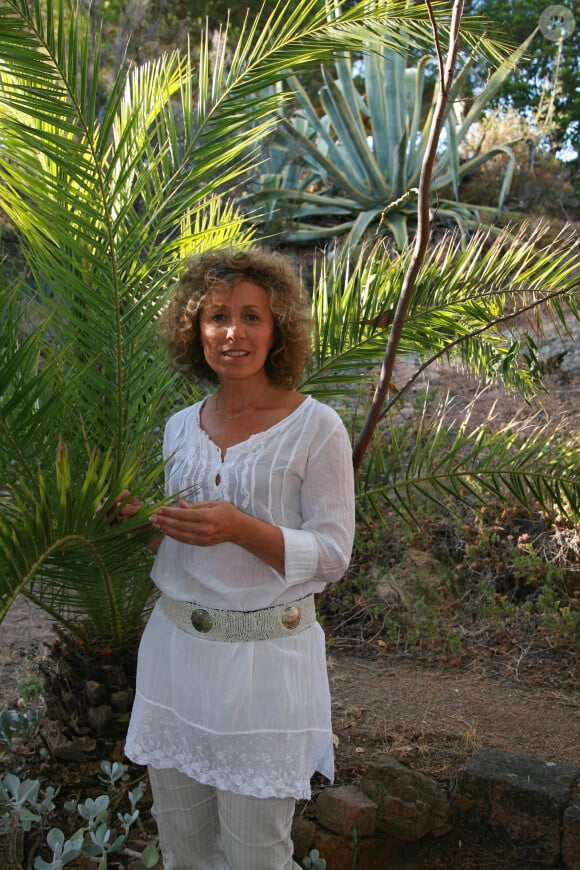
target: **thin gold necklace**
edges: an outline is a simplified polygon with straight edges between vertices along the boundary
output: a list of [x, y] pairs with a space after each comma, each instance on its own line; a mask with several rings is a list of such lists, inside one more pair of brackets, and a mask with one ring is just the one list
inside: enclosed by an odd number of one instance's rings
[[240, 411], [236, 413], [232, 414], [228, 414], [223, 411], [219, 406], [218, 398], [218, 394], [216, 394], [215, 405], [215, 409], [218, 414], [224, 419], [228, 422], [232, 421], [239, 418], [253, 410], [252, 406], [248, 406], [244, 408]]

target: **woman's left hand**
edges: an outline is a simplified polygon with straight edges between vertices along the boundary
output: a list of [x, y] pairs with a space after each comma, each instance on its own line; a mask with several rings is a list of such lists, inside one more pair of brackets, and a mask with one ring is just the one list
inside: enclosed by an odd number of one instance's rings
[[223, 501], [212, 501], [190, 504], [181, 500], [178, 507], [161, 507], [151, 516], [151, 522], [159, 531], [180, 542], [198, 546], [210, 546], [230, 541], [236, 541], [241, 512], [229, 502]]

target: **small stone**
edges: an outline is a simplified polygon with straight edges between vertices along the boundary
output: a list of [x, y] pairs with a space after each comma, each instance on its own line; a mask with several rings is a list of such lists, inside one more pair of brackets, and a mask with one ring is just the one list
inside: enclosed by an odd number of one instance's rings
[[87, 717], [89, 724], [95, 733], [100, 736], [104, 736], [110, 733], [114, 727], [115, 719], [110, 705], [102, 705], [97, 707], [89, 707]]
[[316, 825], [313, 821], [297, 816], [293, 821], [291, 834], [294, 848], [294, 854], [301, 859], [308, 855], [313, 845], [316, 829]]
[[45, 719], [43, 726], [43, 733], [49, 752], [54, 758], [65, 761], [72, 761], [82, 763], [87, 762], [87, 757], [83, 749], [81, 741], [75, 739], [71, 740], [63, 733], [60, 723], [54, 720]]
[[319, 796], [317, 808], [317, 819], [319, 823], [333, 832], [348, 838], [353, 836], [354, 831], [358, 837], [370, 836], [375, 833], [377, 809], [376, 804], [358, 789], [353, 786], [336, 787], [327, 789]]
[[111, 708], [117, 713], [127, 713], [131, 709], [132, 703], [132, 697], [130, 692], [126, 690], [113, 692], [110, 698]]
[[92, 736], [86, 735], [78, 738], [76, 741], [77, 744], [86, 755], [89, 756], [96, 750], [97, 742]]

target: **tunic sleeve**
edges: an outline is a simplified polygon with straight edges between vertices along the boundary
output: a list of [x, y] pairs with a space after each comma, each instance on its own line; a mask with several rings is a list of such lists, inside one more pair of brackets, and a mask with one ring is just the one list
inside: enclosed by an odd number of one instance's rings
[[285, 546], [285, 585], [293, 585], [315, 580], [330, 583], [338, 581], [344, 574], [349, 564], [353, 543], [355, 523], [354, 486], [351, 446], [346, 430], [340, 419], [336, 417], [336, 423], [328, 437], [314, 446], [308, 460], [301, 490], [301, 503], [303, 522], [299, 529], [282, 527]]

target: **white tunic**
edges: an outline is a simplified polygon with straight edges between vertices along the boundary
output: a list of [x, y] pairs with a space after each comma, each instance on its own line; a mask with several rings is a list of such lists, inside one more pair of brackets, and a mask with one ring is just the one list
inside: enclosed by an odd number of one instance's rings
[[[161, 768], [173, 767], [203, 783], [254, 797], [310, 797], [310, 778], [316, 769], [332, 780], [334, 772], [329, 690], [326, 668], [324, 635], [318, 623], [294, 636], [251, 642], [219, 642], [198, 638], [175, 627], [158, 603], [153, 611], [140, 645], [136, 695], [126, 742], [126, 753], [133, 761]], [[158, 588], [169, 597], [218, 608], [249, 611], [284, 603], [321, 591], [344, 574], [350, 558], [354, 529], [354, 491], [350, 441], [342, 422], [334, 410], [308, 396], [285, 420], [227, 449], [224, 456], [200, 425], [201, 402], [182, 410], [169, 419], [165, 432], [166, 492], [191, 502], [226, 499], [243, 511], [282, 528], [285, 546], [284, 575], [237, 545], [228, 543], [203, 548], [163, 538], [151, 574]]]

